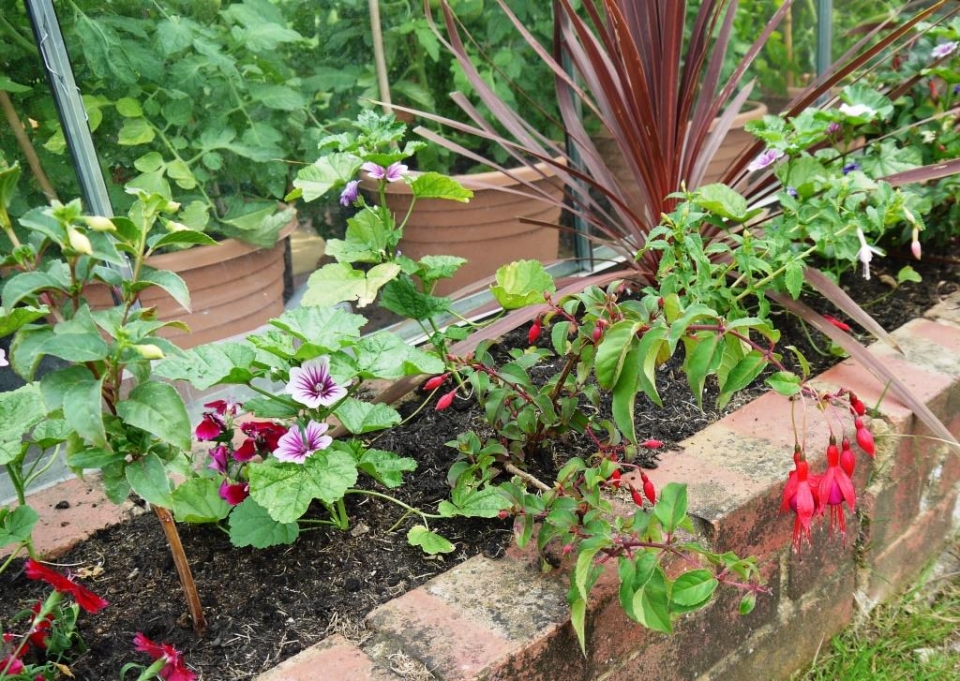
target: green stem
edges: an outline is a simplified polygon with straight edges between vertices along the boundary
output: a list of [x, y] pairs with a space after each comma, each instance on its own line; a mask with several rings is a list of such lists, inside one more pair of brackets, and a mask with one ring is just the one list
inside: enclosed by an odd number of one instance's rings
[[34, 43], [22, 35], [15, 26], [14, 26], [2, 15], [0, 15], [0, 28], [8, 35], [12, 38], [15, 43], [30, 54], [36, 56], [38, 55], [38, 50]]
[[336, 502], [338, 525], [339, 529], [346, 531], [349, 526], [349, 519], [345, 507], [344, 498], [340, 497]]
[[426, 521], [427, 518], [438, 519], [443, 519], [445, 516], [427, 513], [421, 510], [411, 506], [391, 496], [370, 490], [349, 489], [344, 493], [344, 497], [348, 494], [361, 494], [383, 499], [391, 502], [409, 511], [418, 515]]

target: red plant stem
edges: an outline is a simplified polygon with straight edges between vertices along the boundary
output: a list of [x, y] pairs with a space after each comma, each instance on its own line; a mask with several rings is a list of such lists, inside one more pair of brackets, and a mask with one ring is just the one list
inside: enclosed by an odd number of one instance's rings
[[197, 589], [177, 528], [170, 510], [159, 506], [153, 506], [154, 512], [161, 524], [173, 557], [181, 584], [193, 622], [194, 630], [198, 636], [203, 636], [206, 631], [207, 625]]

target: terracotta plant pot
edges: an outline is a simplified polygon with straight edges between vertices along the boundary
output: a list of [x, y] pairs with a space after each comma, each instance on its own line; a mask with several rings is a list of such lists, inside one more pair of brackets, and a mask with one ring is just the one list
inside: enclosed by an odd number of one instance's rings
[[[504, 264], [521, 259], [538, 259], [547, 263], [558, 257], [559, 231], [553, 228], [521, 222], [521, 217], [556, 224], [560, 216], [560, 206], [535, 197], [535, 192], [518, 180], [531, 182], [558, 201], [562, 197], [563, 187], [546, 164], [538, 164], [538, 170], [526, 167], [510, 171], [517, 179], [496, 171], [457, 176], [457, 180], [474, 192], [473, 198], [467, 203], [444, 200], [423, 200], [417, 202], [400, 243], [401, 253], [416, 260], [426, 255], [452, 255], [466, 258], [467, 262], [452, 280], [441, 282], [435, 292], [443, 296], [492, 275]], [[409, 186], [403, 183], [390, 183], [388, 187], [388, 205], [400, 219], [409, 209], [411, 197]]]
[[[184, 349], [251, 331], [283, 313], [287, 241], [297, 224], [295, 217], [281, 232], [277, 243], [269, 249], [260, 249], [235, 239], [227, 239], [211, 246], [202, 246], [150, 257], [146, 262], [152, 267], [174, 272], [184, 279], [190, 293], [192, 309], [189, 313], [160, 288], [152, 287], [140, 295], [143, 306], [156, 307], [159, 319], [184, 321], [190, 328], [189, 332], [174, 328], [162, 329], [160, 335], [171, 340]], [[110, 298], [105, 288], [87, 290], [87, 298], [93, 306], [110, 306]]]

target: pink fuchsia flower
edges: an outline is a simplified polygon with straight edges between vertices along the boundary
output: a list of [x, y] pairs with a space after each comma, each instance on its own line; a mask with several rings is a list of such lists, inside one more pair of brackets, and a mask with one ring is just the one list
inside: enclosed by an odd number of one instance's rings
[[821, 505], [821, 514], [828, 506], [830, 510], [830, 529], [832, 534], [835, 526], [839, 528], [840, 537], [845, 536], [845, 518], [842, 504], [846, 502], [851, 511], [855, 511], [856, 497], [854, 487], [848, 474], [840, 465], [841, 451], [833, 439], [827, 449], [827, 456], [828, 466], [819, 483], [819, 497]]
[[195, 429], [195, 437], [200, 441], [208, 441], [217, 439], [224, 431], [224, 423], [221, 417], [211, 411], [203, 414], [202, 420]]
[[156, 643], [138, 631], [133, 640], [134, 646], [137, 651], [145, 653], [154, 660], [164, 660], [165, 665], [159, 672], [160, 677], [166, 681], [195, 681], [197, 675], [187, 668], [181, 652], [171, 645], [164, 643]]
[[958, 42], [946, 42], [935, 46], [931, 52], [930, 57], [934, 60], [941, 59], [951, 54], [958, 48]]
[[347, 389], [336, 384], [329, 371], [329, 357], [323, 356], [304, 363], [299, 367], [295, 367], [290, 370], [290, 379], [285, 390], [297, 401], [310, 408], [329, 407], [344, 397], [347, 393]]
[[784, 152], [776, 149], [767, 149], [755, 158], [747, 167], [748, 171], [757, 171], [768, 167], [784, 156]]
[[280, 461], [302, 464], [306, 459], [317, 451], [325, 449], [332, 443], [332, 438], [325, 434], [328, 429], [328, 424], [311, 421], [304, 427], [298, 424], [290, 428], [285, 435], [280, 438], [278, 445], [273, 454]]
[[921, 259], [922, 251], [921, 245], [919, 241], [919, 229], [915, 226], [912, 231], [911, 244], [911, 252], [915, 259], [919, 260]]
[[219, 489], [219, 496], [229, 504], [235, 506], [243, 502], [249, 495], [249, 483], [234, 483], [224, 480]]
[[866, 280], [870, 280], [870, 264], [873, 254], [883, 256], [883, 251], [869, 245], [866, 241], [863, 231], [858, 227], [856, 231], [860, 244], [860, 249], [857, 256], [860, 261], [863, 265], [863, 275]]
[[796, 514], [792, 542], [795, 551], [800, 552], [802, 541], [805, 537], [809, 545], [811, 538], [811, 521], [820, 504], [819, 497], [819, 476], [810, 475], [807, 462], [802, 458], [802, 452], [797, 448], [794, 453], [795, 469], [789, 473], [787, 482], [784, 488], [780, 513], [790, 510]]
[[68, 577], [43, 565], [31, 558], [26, 561], [25, 572], [28, 578], [34, 580], [42, 580], [61, 593], [71, 595], [80, 607], [86, 611], [94, 614], [107, 607], [108, 602], [85, 587], [73, 581]]
[[347, 183], [340, 195], [339, 201], [342, 206], [348, 206], [354, 203], [358, 197], [358, 191], [359, 181], [353, 180]]
[[385, 180], [388, 182], [395, 182], [401, 180], [408, 171], [408, 167], [398, 161], [385, 168], [373, 162], [366, 162], [361, 166], [361, 170], [366, 171], [371, 179], [380, 180]]

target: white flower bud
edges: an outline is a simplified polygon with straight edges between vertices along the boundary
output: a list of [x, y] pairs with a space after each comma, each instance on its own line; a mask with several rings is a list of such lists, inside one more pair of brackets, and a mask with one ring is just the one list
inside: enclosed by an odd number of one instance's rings
[[86, 216], [83, 218], [86, 225], [95, 231], [102, 232], [112, 232], [116, 230], [114, 223], [108, 218], [101, 216]]
[[67, 230], [68, 241], [71, 248], [80, 253], [87, 255], [92, 255], [93, 253], [92, 245], [87, 236], [75, 228], [73, 227], [68, 227]]

